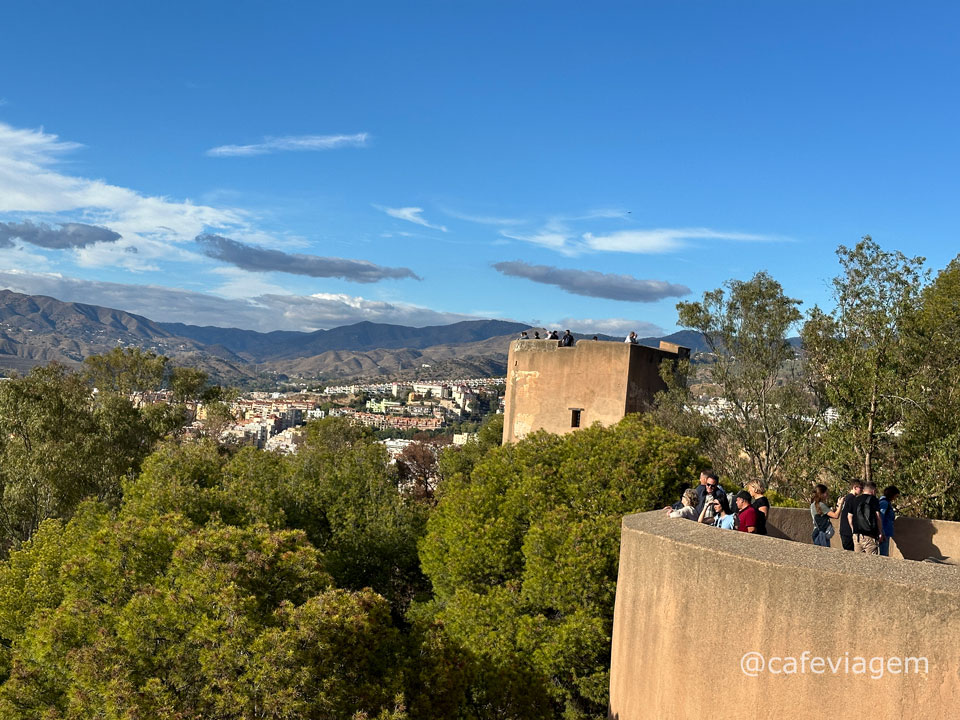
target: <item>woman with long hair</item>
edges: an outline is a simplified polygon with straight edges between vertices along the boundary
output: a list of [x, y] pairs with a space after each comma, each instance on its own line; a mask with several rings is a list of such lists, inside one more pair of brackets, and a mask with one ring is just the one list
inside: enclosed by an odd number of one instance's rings
[[715, 512], [714, 525], [722, 529], [735, 529], [735, 524], [736, 516], [731, 513], [729, 504], [725, 494], [720, 493], [713, 501]]
[[828, 501], [828, 488], [823, 484], [816, 484], [811, 499], [810, 511], [814, 526], [813, 533], [813, 541], [816, 546], [830, 547], [830, 539], [834, 533], [830, 518], [839, 518], [839, 510], [831, 510]]

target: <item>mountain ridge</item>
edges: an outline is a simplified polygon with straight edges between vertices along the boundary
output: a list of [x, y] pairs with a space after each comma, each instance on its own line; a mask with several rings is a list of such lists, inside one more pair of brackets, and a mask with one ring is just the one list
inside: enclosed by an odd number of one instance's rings
[[[79, 366], [90, 355], [101, 354], [119, 346], [135, 346], [169, 356], [178, 363], [200, 367], [219, 380], [244, 385], [255, 383], [268, 384], [289, 376], [343, 380], [360, 377], [440, 375], [504, 375], [509, 344], [521, 331], [538, 329], [525, 324], [501, 320], [480, 319], [420, 328], [364, 321], [327, 330], [258, 332], [251, 330], [159, 322], [117, 309], [0, 289], [0, 369], [22, 371], [53, 361]], [[698, 332], [681, 331], [662, 338], [698, 350], [703, 346]], [[650, 336], [639, 342], [656, 346], [661, 338]], [[622, 341], [621, 337], [598, 335], [603, 340]], [[579, 339], [593, 334], [575, 334]]]

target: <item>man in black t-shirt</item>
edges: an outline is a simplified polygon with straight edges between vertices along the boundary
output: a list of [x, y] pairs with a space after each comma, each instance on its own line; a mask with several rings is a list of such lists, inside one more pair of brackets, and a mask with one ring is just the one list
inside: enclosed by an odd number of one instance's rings
[[882, 528], [882, 522], [879, 510], [879, 502], [876, 496], [877, 490], [876, 484], [868, 481], [863, 488], [863, 492], [845, 511], [847, 519], [853, 529], [854, 552], [879, 555], [879, 543], [883, 539]]
[[855, 480], [851, 484], [849, 493], [841, 499], [838, 504], [839, 522], [839, 532], [843, 549], [850, 551], [854, 551], [853, 531], [848, 523], [846, 517], [848, 510], [856, 499], [862, 493], [863, 487], [863, 483], [859, 480]]

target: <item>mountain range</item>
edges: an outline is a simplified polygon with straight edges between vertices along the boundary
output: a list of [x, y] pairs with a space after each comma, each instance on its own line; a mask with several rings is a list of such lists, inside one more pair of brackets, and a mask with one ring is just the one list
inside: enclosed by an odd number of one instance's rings
[[[116, 346], [136, 346], [163, 354], [182, 364], [201, 367], [220, 380], [243, 385], [275, 382], [283, 376], [326, 380], [386, 376], [492, 376], [504, 374], [509, 341], [530, 325], [499, 320], [477, 320], [422, 328], [367, 322], [312, 332], [278, 331], [263, 333], [250, 330], [158, 322], [120, 310], [0, 290], [0, 370], [24, 372], [34, 366], [54, 361], [77, 366], [88, 356], [105, 352]], [[683, 331], [662, 338], [698, 350], [703, 345], [699, 333]], [[643, 338], [640, 343], [656, 345], [660, 338]], [[602, 339], [621, 340], [601, 335]]]

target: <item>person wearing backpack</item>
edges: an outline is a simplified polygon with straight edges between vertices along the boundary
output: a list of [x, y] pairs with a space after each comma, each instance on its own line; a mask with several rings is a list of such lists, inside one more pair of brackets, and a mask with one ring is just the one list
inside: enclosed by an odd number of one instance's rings
[[863, 492], [846, 511], [848, 521], [853, 530], [854, 552], [879, 555], [879, 545], [884, 538], [878, 500], [876, 496], [878, 486], [873, 482], [868, 482], [864, 484]]

